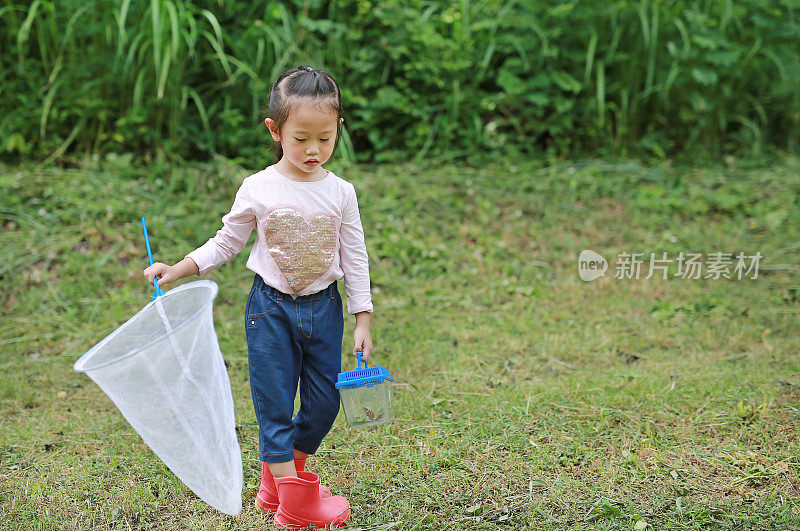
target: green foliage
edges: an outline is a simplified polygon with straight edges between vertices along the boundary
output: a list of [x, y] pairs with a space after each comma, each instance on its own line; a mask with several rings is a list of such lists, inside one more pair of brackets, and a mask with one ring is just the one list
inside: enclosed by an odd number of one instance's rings
[[265, 135], [258, 117], [272, 82], [287, 68], [306, 62], [325, 69], [341, 82], [350, 143], [344, 158], [367, 160], [421, 159], [438, 154], [551, 152], [556, 155], [600, 150], [607, 153], [645, 152], [660, 157], [689, 150], [699, 153], [759, 152], [769, 145], [794, 151], [800, 139], [800, 57], [796, 45], [800, 33], [795, 4], [788, 0], [692, 1], [534, 2], [483, 0], [455, 3], [436, 0], [229, 1], [187, 0], [116, 1], [38, 0], [21, 4], [10, 0], [2, 8], [0, 75], [0, 153], [5, 157], [50, 154], [57, 158], [67, 151], [162, 152], [191, 157], [216, 153], [263, 166]]

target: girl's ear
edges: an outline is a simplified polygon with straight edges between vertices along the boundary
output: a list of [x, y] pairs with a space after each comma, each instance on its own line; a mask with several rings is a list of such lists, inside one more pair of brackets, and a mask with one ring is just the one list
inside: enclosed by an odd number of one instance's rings
[[274, 141], [280, 141], [280, 133], [276, 122], [270, 118], [266, 118], [265, 123], [269, 130]]

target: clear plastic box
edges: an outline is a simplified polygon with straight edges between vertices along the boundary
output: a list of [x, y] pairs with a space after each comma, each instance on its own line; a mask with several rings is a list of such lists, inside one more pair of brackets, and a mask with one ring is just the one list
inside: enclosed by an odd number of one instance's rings
[[384, 367], [367, 367], [361, 368], [361, 357], [359, 352], [359, 369], [340, 373], [336, 386], [339, 390], [342, 404], [348, 425], [355, 427], [375, 426], [391, 422], [396, 418], [391, 393], [391, 382], [395, 380]]

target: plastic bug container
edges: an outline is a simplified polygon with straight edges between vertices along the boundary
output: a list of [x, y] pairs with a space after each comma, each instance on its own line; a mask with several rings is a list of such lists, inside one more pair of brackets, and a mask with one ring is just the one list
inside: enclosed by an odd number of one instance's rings
[[339, 373], [336, 386], [339, 391], [347, 423], [352, 427], [374, 426], [391, 422], [396, 418], [392, 400], [390, 383], [395, 381], [386, 368], [379, 366], [369, 368], [366, 360], [362, 369], [361, 353], [358, 352], [358, 369]]

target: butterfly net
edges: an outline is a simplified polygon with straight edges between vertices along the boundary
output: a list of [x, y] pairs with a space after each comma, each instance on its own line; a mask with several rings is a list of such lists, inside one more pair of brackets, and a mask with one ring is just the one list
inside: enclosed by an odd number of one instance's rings
[[212, 304], [219, 288], [213, 281], [201, 280], [172, 289], [148, 304], [138, 313], [82, 356], [75, 364], [75, 370], [86, 373], [107, 394], [143, 440], [178, 478], [205, 502], [225, 513], [233, 515], [240, 513], [243, 478], [241, 454], [235, 430], [234, 406], [229, 380], [213, 325]]

